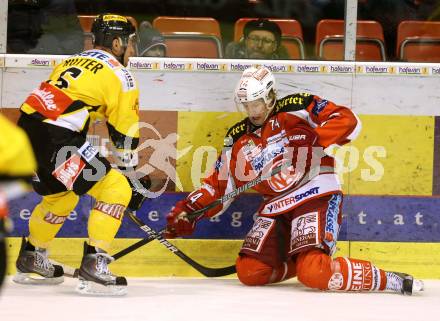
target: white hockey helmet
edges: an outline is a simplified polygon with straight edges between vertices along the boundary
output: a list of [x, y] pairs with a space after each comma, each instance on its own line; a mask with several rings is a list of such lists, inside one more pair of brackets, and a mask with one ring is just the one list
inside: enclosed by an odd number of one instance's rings
[[242, 111], [244, 109], [242, 105], [244, 103], [254, 101], [262, 98], [270, 111], [273, 108], [276, 101], [275, 95], [276, 91], [275, 86], [275, 79], [271, 71], [267, 67], [261, 66], [257, 68], [251, 67], [244, 70], [241, 78], [235, 90], [235, 101]]

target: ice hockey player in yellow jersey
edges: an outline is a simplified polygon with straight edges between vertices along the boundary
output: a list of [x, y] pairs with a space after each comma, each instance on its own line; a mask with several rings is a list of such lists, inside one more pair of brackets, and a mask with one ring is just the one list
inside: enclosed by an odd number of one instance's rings
[[76, 289], [81, 294], [93, 294], [122, 295], [126, 293], [127, 280], [123, 277], [113, 275], [107, 266], [112, 260], [107, 252], [120, 226], [126, 208], [137, 210], [142, 203], [132, 196], [133, 191], [128, 179], [119, 171], [112, 168], [108, 160], [99, 154], [97, 149], [86, 140], [86, 134], [94, 116], [105, 119], [113, 148], [113, 155], [120, 170], [125, 173], [134, 171], [138, 161], [136, 150], [139, 141], [138, 86], [132, 74], [125, 68], [129, 57], [135, 50], [135, 29], [125, 17], [111, 14], [98, 15], [93, 24], [94, 48], [69, 57], [56, 66], [48, 79], [42, 82], [27, 98], [21, 107], [21, 116], [18, 123], [30, 136], [38, 164], [37, 174], [33, 185], [36, 192], [43, 196], [42, 200], [33, 210], [29, 224], [29, 238], [23, 242], [16, 264], [17, 272], [13, 280], [19, 283], [59, 283], [63, 281], [63, 270], [61, 266], [52, 264], [48, 259], [46, 250], [77, 203], [80, 195], [88, 194], [96, 199], [88, 220], [88, 241], [84, 246], [84, 253], [79, 272], [79, 283]]
[[6, 272], [6, 248], [5, 237], [6, 231], [5, 222], [8, 212], [7, 205], [7, 201], [29, 191], [28, 185], [23, 181], [30, 181], [33, 174], [36, 169], [36, 163], [30, 143], [25, 133], [18, 127], [0, 113], [0, 287], [2, 283]]

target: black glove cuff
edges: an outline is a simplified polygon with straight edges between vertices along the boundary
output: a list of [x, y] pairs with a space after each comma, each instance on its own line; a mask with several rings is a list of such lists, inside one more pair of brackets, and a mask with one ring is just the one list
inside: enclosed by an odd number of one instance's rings
[[134, 211], [138, 210], [142, 205], [144, 201], [147, 197], [146, 195], [146, 191], [151, 187], [151, 181], [147, 174], [146, 176], [143, 177], [139, 179], [137, 179], [133, 182], [131, 179], [127, 178], [132, 189], [132, 196], [130, 201], [128, 205], [128, 208]]

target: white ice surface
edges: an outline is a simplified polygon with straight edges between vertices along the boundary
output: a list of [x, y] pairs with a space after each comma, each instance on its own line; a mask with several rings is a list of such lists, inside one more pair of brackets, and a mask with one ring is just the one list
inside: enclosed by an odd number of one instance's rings
[[129, 294], [124, 297], [86, 297], [77, 295], [74, 291], [76, 280], [68, 279], [63, 284], [56, 286], [26, 286], [14, 284], [9, 277], [0, 294], [0, 321], [136, 321], [140, 320], [153, 321], [268, 321], [316, 321], [440, 321], [440, 280], [429, 280], [425, 282], [425, 291], [411, 297], [390, 293], [329, 293], [307, 289], [295, 281], [290, 281], [275, 285], [260, 287], [247, 287], [240, 285], [238, 281], [233, 279], [195, 279], [169, 278], [129, 279]]

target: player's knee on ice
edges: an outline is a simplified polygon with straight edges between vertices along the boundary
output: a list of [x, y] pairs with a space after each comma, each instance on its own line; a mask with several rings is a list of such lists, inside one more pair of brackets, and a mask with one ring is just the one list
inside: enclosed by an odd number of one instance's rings
[[297, 259], [297, 274], [298, 280], [306, 286], [311, 288], [315, 288], [323, 290], [328, 288], [328, 283], [333, 273], [332, 268], [333, 261], [331, 257], [320, 250], [315, 249], [313, 250], [307, 251], [300, 254]]
[[262, 285], [279, 282], [290, 278], [294, 277], [296, 273], [295, 268], [295, 263], [292, 261], [283, 263], [281, 266], [275, 268], [255, 258], [245, 255], [240, 255], [236, 261], [236, 265], [237, 275], [241, 283], [245, 285], [252, 286]]

